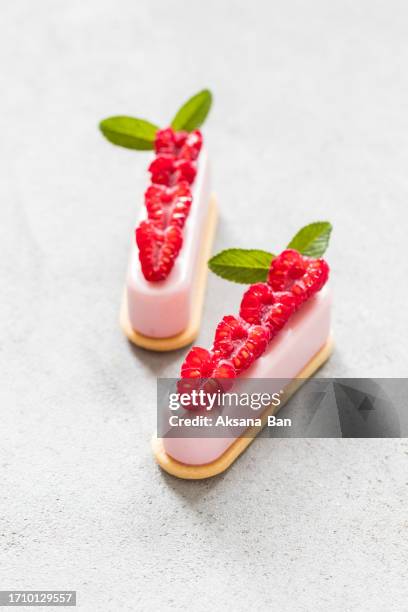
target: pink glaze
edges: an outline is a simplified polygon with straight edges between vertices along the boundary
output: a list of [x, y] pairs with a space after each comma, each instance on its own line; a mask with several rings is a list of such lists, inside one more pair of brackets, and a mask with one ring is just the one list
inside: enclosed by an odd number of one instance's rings
[[[322, 290], [307, 302], [289, 321], [284, 328], [271, 343], [265, 352], [247, 371], [241, 378], [278, 378], [291, 379], [296, 377], [311, 359], [327, 341], [330, 333], [331, 295], [326, 285]], [[212, 462], [221, 456], [236, 438], [173, 438], [169, 437], [163, 439], [164, 447], [167, 453], [180, 462], [190, 465], [200, 465]]]
[[[202, 149], [198, 161], [198, 171], [192, 188], [193, 200], [183, 231], [183, 246], [169, 275], [163, 282], [147, 282], [142, 273], [138, 255], [138, 249], [133, 237], [127, 280], [128, 309], [130, 322], [133, 329], [140, 333], [153, 338], [166, 338], [177, 334], [186, 329], [190, 320], [192, 304], [192, 295], [198, 259], [203, 237], [203, 230], [208, 212], [210, 193], [210, 184], [208, 162], [206, 151]], [[146, 211], [143, 205], [139, 221], [146, 218]]]

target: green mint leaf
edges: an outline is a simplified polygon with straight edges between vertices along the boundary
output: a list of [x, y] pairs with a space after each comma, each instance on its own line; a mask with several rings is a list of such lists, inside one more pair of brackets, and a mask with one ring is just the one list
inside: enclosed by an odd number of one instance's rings
[[200, 127], [204, 122], [210, 110], [212, 102], [212, 93], [206, 89], [201, 91], [189, 99], [179, 110], [171, 122], [171, 126], [175, 131], [184, 130], [190, 132]]
[[159, 128], [155, 125], [145, 120], [126, 116], [114, 116], [102, 120], [99, 125], [101, 131], [106, 138], [112, 143], [116, 145], [131, 149], [144, 150], [150, 150], [154, 148], [155, 133]]
[[332, 225], [328, 222], [314, 222], [300, 229], [290, 242], [287, 248], [292, 248], [304, 255], [317, 258], [322, 256], [327, 249], [332, 229]]
[[235, 248], [222, 251], [209, 260], [208, 265], [212, 272], [225, 279], [236, 283], [249, 284], [266, 281], [270, 265], [272, 260], [275, 256], [271, 253], [261, 250], [233, 249]]

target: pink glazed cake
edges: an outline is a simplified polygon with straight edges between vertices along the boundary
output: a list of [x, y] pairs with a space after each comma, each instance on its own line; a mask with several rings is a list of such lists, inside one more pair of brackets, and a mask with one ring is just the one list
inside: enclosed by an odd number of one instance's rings
[[[194, 275], [197, 269], [197, 264], [202, 246], [203, 236], [202, 229], [208, 214], [210, 198], [210, 176], [207, 152], [203, 149], [196, 164], [197, 168], [197, 173], [191, 187], [192, 201], [183, 229], [183, 244], [166, 279], [153, 282], [147, 279], [144, 274], [139, 259], [139, 250], [136, 242], [132, 246], [130, 260], [128, 269], [126, 287], [128, 306], [128, 315], [132, 328], [141, 334], [154, 338], [167, 338], [180, 333], [187, 328], [190, 320], [193, 301]], [[148, 218], [148, 211], [145, 206], [140, 213], [139, 225]]]
[[[187, 390], [205, 386], [208, 380], [226, 391], [234, 385], [234, 379], [272, 379], [291, 381], [300, 375], [311, 362], [320, 363], [317, 357], [330, 343], [331, 292], [326, 284], [329, 276], [329, 267], [324, 259], [305, 256], [294, 249], [287, 249], [271, 261], [267, 281], [251, 285], [243, 295], [238, 316], [231, 315], [225, 316], [216, 328], [213, 344], [210, 350], [200, 347], [193, 347], [187, 355], [181, 368], [181, 388]], [[201, 466], [214, 463], [221, 458], [236, 441], [237, 437], [188, 438], [176, 437], [172, 435], [162, 438], [163, 448], [168, 457], [188, 466]]]
[[[297, 312], [293, 316], [282, 331], [274, 338], [261, 356], [242, 374], [242, 378], [259, 378], [294, 379], [328, 341], [330, 336], [331, 293], [329, 287], [325, 287], [321, 292], [317, 294]], [[190, 465], [202, 465], [216, 461], [237, 439], [233, 437], [219, 438], [187, 438], [165, 437], [163, 443], [166, 453], [179, 462]]]

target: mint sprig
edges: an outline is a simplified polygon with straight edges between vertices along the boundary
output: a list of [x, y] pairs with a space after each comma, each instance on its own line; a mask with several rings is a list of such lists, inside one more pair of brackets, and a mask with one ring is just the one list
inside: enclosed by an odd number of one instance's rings
[[270, 265], [274, 256], [273, 254], [262, 250], [258, 250], [236, 249], [232, 248], [221, 252], [210, 259], [208, 263], [209, 268], [216, 274], [224, 279], [239, 283], [249, 284], [266, 280]]
[[329, 242], [332, 226], [329, 222], [315, 222], [301, 228], [288, 244], [288, 248], [295, 249], [304, 255], [317, 258], [322, 256], [326, 250]]
[[[101, 121], [99, 125], [100, 130], [107, 140], [116, 145], [135, 150], [150, 150], [154, 149], [154, 145], [156, 133], [160, 128], [156, 125], [146, 120], [128, 116], [112, 116]], [[185, 103], [181, 107], [171, 122], [171, 126], [175, 131], [184, 130], [190, 132], [202, 125], [208, 115], [212, 102], [212, 94], [208, 89], [204, 89], [192, 97]]]
[[142, 150], [150, 150], [154, 148], [154, 142], [156, 133], [159, 128], [150, 122], [145, 120], [126, 116], [114, 116], [102, 120], [99, 125], [101, 131], [106, 138], [112, 143], [116, 145], [131, 149]]
[[208, 89], [204, 89], [196, 94], [183, 104], [176, 114], [171, 123], [171, 127], [176, 131], [183, 130], [190, 132], [200, 127], [204, 122], [210, 110], [212, 103], [212, 94]]
[[[209, 260], [208, 265], [213, 272], [222, 278], [236, 283], [249, 284], [266, 281], [271, 263], [275, 255], [266, 251], [232, 248], [220, 252]], [[301, 228], [289, 243], [287, 248], [292, 248], [307, 256], [314, 257], [321, 257], [327, 249], [332, 229], [330, 222], [315, 222]]]

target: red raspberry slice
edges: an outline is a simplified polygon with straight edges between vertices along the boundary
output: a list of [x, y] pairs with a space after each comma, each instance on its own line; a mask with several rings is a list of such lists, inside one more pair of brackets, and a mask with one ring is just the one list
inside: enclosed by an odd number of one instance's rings
[[148, 169], [151, 174], [151, 179], [153, 183], [161, 184], [170, 186], [172, 177], [174, 170], [175, 158], [172, 156], [168, 156], [160, 155], [155, 158], [150, 164]]
[[268, 282], [274, 291], [290, 291], [296, 300], [296, 306], [298, 307], [307, 300], [315, 293], [320, 290], [327, 281], [329, 274], [329, 267], [327, 263], [324, 259], [315, 259], [303, 256], [298, 251], [291, 249], [287, 249], [272, 261], [268, 276]]
[[136, 242], [139, 248], [139, 258], [144, 277], [149, 281], [158, 281], [163, 280], [167, 277], [171, 270], [182, 245], [182, 234], [180, 228], [176, 226], [170, 226], [164, 230], [158, 228], [151, 220], [141, 222], [135, 232], [136, 238]]
[[152, 185], [145, 191], [145, 203], [149, 219], [153, 221], [159, 228], [164, 229], [170, 225], [175, 225], [181, 228], [183, 227], [187, 218], [192, 202], [192, 196], [189, 184], [185, 180], [179, 184], [173, 187], [167, 187], [163, 185]]
[[171, 127], [156, 131], [155, 148], [156, 154], [167, 155], [194, 161], [199, 155], [202, 145], [202, 136], [200, 131], [196, 130], [190, 133], [183, 131], [175, 132]]
[[194, 161], [197, 159], [201, 150], [203, 141], [202, 135], [199, 130], [195, 130], [188, 135], [179, 153], [178, 157]]
[[184, 145], [188, 136], [188, 133], [184, 131], [175, 132], [171, 127], [163, 129], [156, 132], [155, 143], [155, 150], [156, 154], [178, 156], [178, 154]]
[[214, 354], [218, 355], [222, 358], [230, 360], [238, 374], [250, 366], [264, 351], [267, 345], [269, 338], [269, 333], [265, 326], [259, 325], [251, 325], [242, 319], [230, 315], [224, 317], [218, 325], [216, 329], [213, 347]]
[[[194, 390], [203, 390], [207, 393], [215, 393], [218, 391], [226, 391], [232, 387], [232, 381], [236, 376], [236, 372], [234, 367], [230, 361], [223, 359], [211, 352], [203, 348], [195, 346], [188, 353], [181, 367], [181, 379], [177, 382], [178, 393], [190, 393]], [[195, 406], [192, 405], [184, 407], [191, 409], [196, 407]]]
[[185, 378], [205, 378], [211, 375], [214, 368], [213, 355], [206, 349], [195, 346], [188, 353], [181, 367], [181, 375]]
[[193, 161], [182, 159], [178, 159], [175, 163], [174, 182], [177, 183], [181, 181], [187, 181], [190, 185], [194, 182], [197, 171], [196, 165]]
[[329, 276], [329, 267], [326, 261], [323, 259], [314, 260], [310, 259], [305, 274], [292, 285], [291, 292], [296, 298], [298, 303], [303, 303], [311, 297], [323, 287], [327, 281]]
[[291, 249], [286, 249], [282, 253], [272, 260], [268, 276], [268, 282], [275, 291], [285, 291], [290, 290], [295, 280], [303, 276], [306, 270], [306, 262], [303, 256], [298, 251]]
[[181, 159], [177, 159], [173, 156], [168, 156], [160, 155], [153, 160], [148, 168], [151, 174], [152, 183], [157, 184], [162, 184], [168, 186], [172, 186], [182, 181], [186, 181], [190, 184], [192, 184], [195, 178], [197, 172], [195, 163], [189, 160]]
[[296, 308], [296, 298], [289, 292], [274, 292], [271, 286], [266, 283], [258, 283], [249, 287], [242, 299], [240, 309], [240, 316], [246, 321], [251, 324], [258, 325], [262, 325], [268, 328], [270, 339], [284, 326]]
[[215, 354], [201, 347], [195, 346], [190, 350], [185, 359], [181, 368], [181, 376], [184, 378], [208, 378], [212, 377], [229, 378], [234, 378], [236, 375], [235, 370], [231, 363]]
[[172, 128], [169, 127], [164, 129], [156, 131], [155, 141], [154, 146], [156, 154], [169, 155], [176, 155], [176, 134]]

